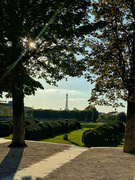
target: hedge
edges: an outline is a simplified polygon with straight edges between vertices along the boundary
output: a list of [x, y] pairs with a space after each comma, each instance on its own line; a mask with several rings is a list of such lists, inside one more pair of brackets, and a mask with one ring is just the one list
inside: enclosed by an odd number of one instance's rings
[[0, 121], [0, 137], [3, 137], [8, 136], [12, 133], [13, 129], [12, 124], [11, 122], [2, 121], [1, 123]]
[[115, 121], [116, 122], [111, 122], [107, 124], [101, 125], [92, 130], [90, 130], [84, 131], [83, 135], [82, 136], [82, 142], [83, 142], [85, 147], [92, 147], [104, 145], [104, 144], [112, 141], [112, 139], [113, 139], [120, 133], [124, 133], [125, 131], [125, 127], [121, 122]]
[[[27, 126], [25, 129], [25, 139], [32, 140], [43, 138], [45, 138], [45, 137], [60, 133], [63, 133], [64, 131], [64, 125], [65, 121], [60, 120], [58, 121], [51, 121], [43, 122], [39, 122], [35, 124]], [[80, 123], [75, 119], [70, 119], [66, 120], [68, 121], [68, 131], [73, 130], [77, 128], [80, 128]]]
[[[63, 120], [53, 121], [41, 122], [37, 120], [26, 120], [25, 123], [25, 139], [33, 140], [46, 137], [49, 136], [60, 133], [63, 133], [64, 131], [64, 127], [65, 121]], [[1, 121], [0, 124], [0, 137], [3, 137], [8, 136], [13, 133], [13, 122], [11, 121]], [[80, 128], [80, 122], [76, 119], [68, 119], [68, 131], [73, 130], [77, 128]]]

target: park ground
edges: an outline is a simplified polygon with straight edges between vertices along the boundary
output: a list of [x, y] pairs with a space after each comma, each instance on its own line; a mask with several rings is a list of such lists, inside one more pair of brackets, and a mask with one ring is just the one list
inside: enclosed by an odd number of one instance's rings
[[[122, 148], [116, 147], [108, 147], [88, 148], [80, 154], [74, 158], [67, 162], [61, 165], [57, 168], [52, 169], [52, 171], [45, 176], [38, 175], [37, 178], [34, 178], [34, 174], [36, 177], [36, 173], [41, 174], [46, 174], [46, 167], [42, 172], [40, 167], [42, 160], [47, 161], [48, 157], [53, 157], [54, 155], [59, 153], [63, 154], [65, 150], [67, 150], [72, 147], [81, 148], [85, 147], [78, 147], [73, 145], [69, 145], [54, 143], [49, 143], [33, 141], [26, 141], [28, 148], [9, 148], [8, 146], [11, 142], [1, 143], [0, 146], [0, 179], [3, 180], [11, 179], [15, 179], [16, 173], [24, 172], [23, 175], [17, 180], [41, 180], [39, 179], [46, 180], [87, 180], [135, 180], [135, 154], [124, 153]], [[38, 167], [35, 172], [31, 167], [38, 162]], [[29, 174], [25, 174], [25, 168], [30, 169]], [[53, 164], [58, 164], [54, 160]]]
[[[49, 180], [85, 180], [135, 180], [135, 154], [129, 154], [123, 152], [123, 137], [118, 144], [111, 144], [107, 147], [102, 147], [84, 148], [81, 141], [82, 133], [86, 130], [90, 128], [95, 128], [98, 124], [93, 124], [81, 124], [83, 128], [68, 133], [68, 141], [63, 140], [63, 134], [58, 134], [53, 137], [49, 137], [38, 141], [26, 141], [28, 147], [24, 148], [9, 148], [8, 146], [11, 142], [0, 143], [0, 179], [2, 180], [15, 179], [17, 175], [17, 180], [38, 180], [42, 179]], [[61, 155], [60, 157], [59, 164], [57, 161], [47, 165], [47, 167], [52, 169], [48, 171], [44, 166], [41, 171], [41, 165], [43, 161], [47, 162], [49, 158], [53, 158], [55, 155], [59, 154], [63, 155], [65, 151], [69, 151], [71, 147], [76, 148], [73, 152], [67, 156], [68, 161], [64, 160], [65, 163], [62, 163], [63, 160]], [[72, 154], [76, 154], [78, 149], [82, 147], [82, 151], [79, 155], [75, 155], [75, 157], [71, 158]], [[33, 170], [33, 166], [37, 165], [36, 170]], [[11, 139], [11, 136], [7, 138]], [[28, 175], [27, 170], [29, 173]]]

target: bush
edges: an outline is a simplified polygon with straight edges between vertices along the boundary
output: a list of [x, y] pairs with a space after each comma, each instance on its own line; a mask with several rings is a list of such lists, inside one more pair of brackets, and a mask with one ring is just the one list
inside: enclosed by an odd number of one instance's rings
[[0, 122], [0, 137], [1, 137], [9, 136], [11, 133], [11, 129], [12, 131], [11, 126], [9, 122]]
[[37, 135], [38, 137], [39, 133], [39, 132], [41, 128], [37, 125], [30, 125], [26, 127], [25, 130], [25, 139], [27, 139], [32, 140], [36, 138]]
[[[60, 121], [55, 121], [41, 122], [30, 125], [28, 125], [25, 129], [25, 139], [33, 140], [42, 138], [56, 134], [61, 133], [65, 132], [64, 131], [64, 125], [65, 121], [62, 121], [58, 120]], [[80, 127], [80, 123], [75, 119], [71, 119], [69, 120], [68, 121], [68, 131], [75, 129]]]
[[80, 122], [76, 119], [69, 119], [68, 122], [68, 126], [69, 130], [73, 130], [78, 128], [78, 130], [81, 126], [80, 127]]
[[11, 130], [10, 128], [11, 132], [10, 131], [11, 135], [13, 132], [13, 121], [11, 120], [7, 122], [9, 123]]
[[30, 125], [34, 125], [40, 122], [38, 120], [28, 119], [26, 120], [25, 121], [25, 127], [26, 127]]
[[117, 117], [121, 122], [126, 123], [127, 116], [126, 116], [125, 112], [120, 112], [122, 113], [118, 113], [117, 116]]
[[93, 130], [88, 130], [83, 133], [82, 137], [82, 141], [84, 144], [84, 146], [89, 147], [104, 145], [105, 143], [110, 142], [120, 133], [124, 133], [125, 131], [125, 127], [121, 122], [115, 121], [117, 122], [111, 122], [107, 124], [101, 125], [97, 127]]
[[[41, 122], [37, 120], [31, 120], [33, 119], [28, 120], [28, 118], [25, 122], [25, 139], [27, 139], [31, 140], [43, 138], [49, 136], [60, 133], [63, 133], [64, 131], [64, 127], [65, 121], [62, 120], [56, 121]], [[2, 137], [9, 136], [12, 132], [13, 134], [13, 121], [1, 121], [0, 124], [0, 137]], [[74, 119], [69, 119], [68, 122], [68, 131], [78, 128], [80, 128], [80, 122], [78, 120]]]

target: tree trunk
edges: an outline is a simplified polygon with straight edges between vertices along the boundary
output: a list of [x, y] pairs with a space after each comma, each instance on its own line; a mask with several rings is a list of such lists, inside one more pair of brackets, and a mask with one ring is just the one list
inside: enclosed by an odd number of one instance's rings
[[19, 92], [20, 93], [14, 93], [12, 94], [13, 100], [13, 133], [12, 142], [10, 146], [13, 147], [22, 147], [26, 146], [25, 141], [25, 126], [24, 109], [24, 94]]
[[128, 153], [132, 153], [135, 152], [135, 102], [132, 102], [128, 101], [127, 112], [127, 122], [126, 127], [125, 140], [124, 147], [123, 151]]

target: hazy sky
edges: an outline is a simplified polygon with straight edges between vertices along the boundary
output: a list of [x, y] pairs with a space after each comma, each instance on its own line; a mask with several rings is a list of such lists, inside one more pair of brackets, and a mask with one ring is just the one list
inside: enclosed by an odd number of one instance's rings
[[[58, 87], [51, 86], [46, 83], [45, 80], [40, 80], [44, 87], [44, 90], [37, 89], [39, 90], [37, 92], [36, 90], [35, 96], [26, 96], [25, 99], [25, 106], [29, 106], [34, 108], [37, 109], [41, 108], [42, 109], [49, 109], [58, 110], [62, 109], [63, 110], [65, 109], [66, 99], [66, 95], [68, 92], [68, 104], [69, 110], [73, 110], [73, 108], [76, 108], [80, 110], [84, 110], [89, 104], [88, 105], [88, 100], [90, 97], [91, 90], [93, 87], [93, 85], [92, 85], [88, 82], [83, 77], [79, 78], [73, 78], [69, 77], [68, 80], [68, 81], [63, 80], [59, 82], [58, 83]], [[108, 112], [115, 111], [115, 109], [111, 107], [103, 106], [96, 106], [96, 107], [99, 112], [103, 112], [107, 113]], [[126, 112], [126, 107], [124, 108], [119, 107], [117, 110], [119, 112]], [[12, 99], [6, 99], [4, 96], [2, 100], [1, 98], [0, 100], [8, 101]]]

